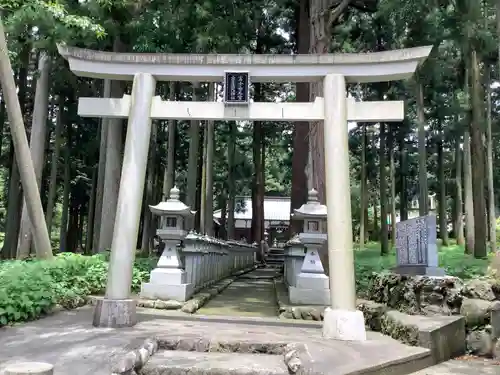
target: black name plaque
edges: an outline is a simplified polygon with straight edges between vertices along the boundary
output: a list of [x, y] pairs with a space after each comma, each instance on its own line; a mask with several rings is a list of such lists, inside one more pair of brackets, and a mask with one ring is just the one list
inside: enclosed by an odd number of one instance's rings
[[224, 102], [228, 104], [249, 104], [249, 85], [250, 85], [248, 72], [225, 72], [224, 87]]

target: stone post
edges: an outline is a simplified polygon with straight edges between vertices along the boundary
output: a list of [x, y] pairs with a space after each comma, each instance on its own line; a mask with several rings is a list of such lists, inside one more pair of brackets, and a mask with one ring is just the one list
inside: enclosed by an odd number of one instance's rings
[[151, 132], [151, 120], [150, 116], [152, 100], [155, 93], [155, 78], [149, 73], [137, 73], [134, 77], [131, 98], [131, 102], [118, 200], [111, 252], [107, 286], [105, 297], [97, 302], [94, 314], [93, 325], [100, 327], [124, 327], [136, 325], [136, 302], [130, 298], [130, 292], [141, 210]]
[[356, 300], [354, 266], [350, 185], [347, 117], [347, 103], [345, 77], [337, 74], [329, 74], [324, 79], [324, 147], [327, 217], [327, 225], [330, 289], [330, 306], [324, 312], [323, 337], [331, 339], [362, 341], [366, 340], [366, 334], [363, 313], [356, 310]]

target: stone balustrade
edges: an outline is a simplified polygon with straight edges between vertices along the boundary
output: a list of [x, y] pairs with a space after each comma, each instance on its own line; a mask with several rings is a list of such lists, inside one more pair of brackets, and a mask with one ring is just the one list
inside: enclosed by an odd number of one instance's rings
[[[211, 285], [216, 282], [229, 276], [234, 272], [248, 268], [254, 265], [258, 248], [252, 245], [235, 241], [224, 241], [208, 236], [190, 232], [176, 248], [176, 251], [168, 251], [170, 264], [178, 265], [176, 270], [171, 266], [167, 269], [162, 266], [161, 258], [157, 267], [151, 274], [158, 273], [160, 268], [162, 273], [183, 273], [182, 277], [177, 279], [168, 278], [168, 283], [158, 282], [152, 276], [149, 283], [143, 284], [141, 294], [143, 298], [153, 299], [186, 301], [196, 292]], [[171, 257], [179, 257], [178, 261], [173, 261]]]

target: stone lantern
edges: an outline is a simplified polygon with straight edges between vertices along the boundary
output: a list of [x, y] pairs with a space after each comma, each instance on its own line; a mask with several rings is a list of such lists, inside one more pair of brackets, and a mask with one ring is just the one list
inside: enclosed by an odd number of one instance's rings
[[298, 209], [295, 209], [291, 219], [303, 221], [303, 232], [299, 234], [300, 241], [305, 247], [306, 254], [299, 274], [296, 281], [296, 285], [289, 288], [289, 295], [292, 303], [316, 305], [329, 305], [329, 278], [325, 275], [324, 270], [319, 254], [320, 249], [327, 239], [327, 235], [325, 234], [327, 213], [327, 207], [319, 203], [318, 193], [314, 188], [308, 192], [308, 201]]
[[174, 186], [170, 191], [170, 197], [167, 201], [161, 202], [155, 206], [149, 206], [151, 211], [155, 215], [160, 216], [160, 227], [156, 232], [165, 245], [164, 249], [161, 255], [156, 268], [151, 272], [150, 283], [144, 283], [141, 288], [141, 297], [151, 299], [160, 299], [165, 300], [172, 299], [182, 301], [189, 297], [192, 292], [192, 285], [186, 283], [186, 272], [184, 268], [184, 263], [181, 251], [181, 241], [185, 238], [188, 233], [185, 227], [185, 223], [190, 222], [195, 213], [189, 207], [179, 200], [179, 190]]

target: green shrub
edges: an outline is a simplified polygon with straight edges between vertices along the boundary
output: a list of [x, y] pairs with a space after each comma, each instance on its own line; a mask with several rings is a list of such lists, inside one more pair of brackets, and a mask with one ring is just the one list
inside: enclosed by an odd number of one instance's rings
[[[64, 253], [58, 255], [54, 261], [6, 261], [0, 263], [0, 326], [15, 322], [35, 319], [47, 313], [57, 304], [65, 308], [73, 308], [84, 305], [87, 295], [103, 294], [106, 286], [108, 264], [106, 255], [85, 256], [71, 253]], [[137, 292], [140, 288], [141, 283], [148, 280], [150, 271], [156, 263], [156, 259], [143, 259], [137, 259], [133, 272], [132, 291]]]

